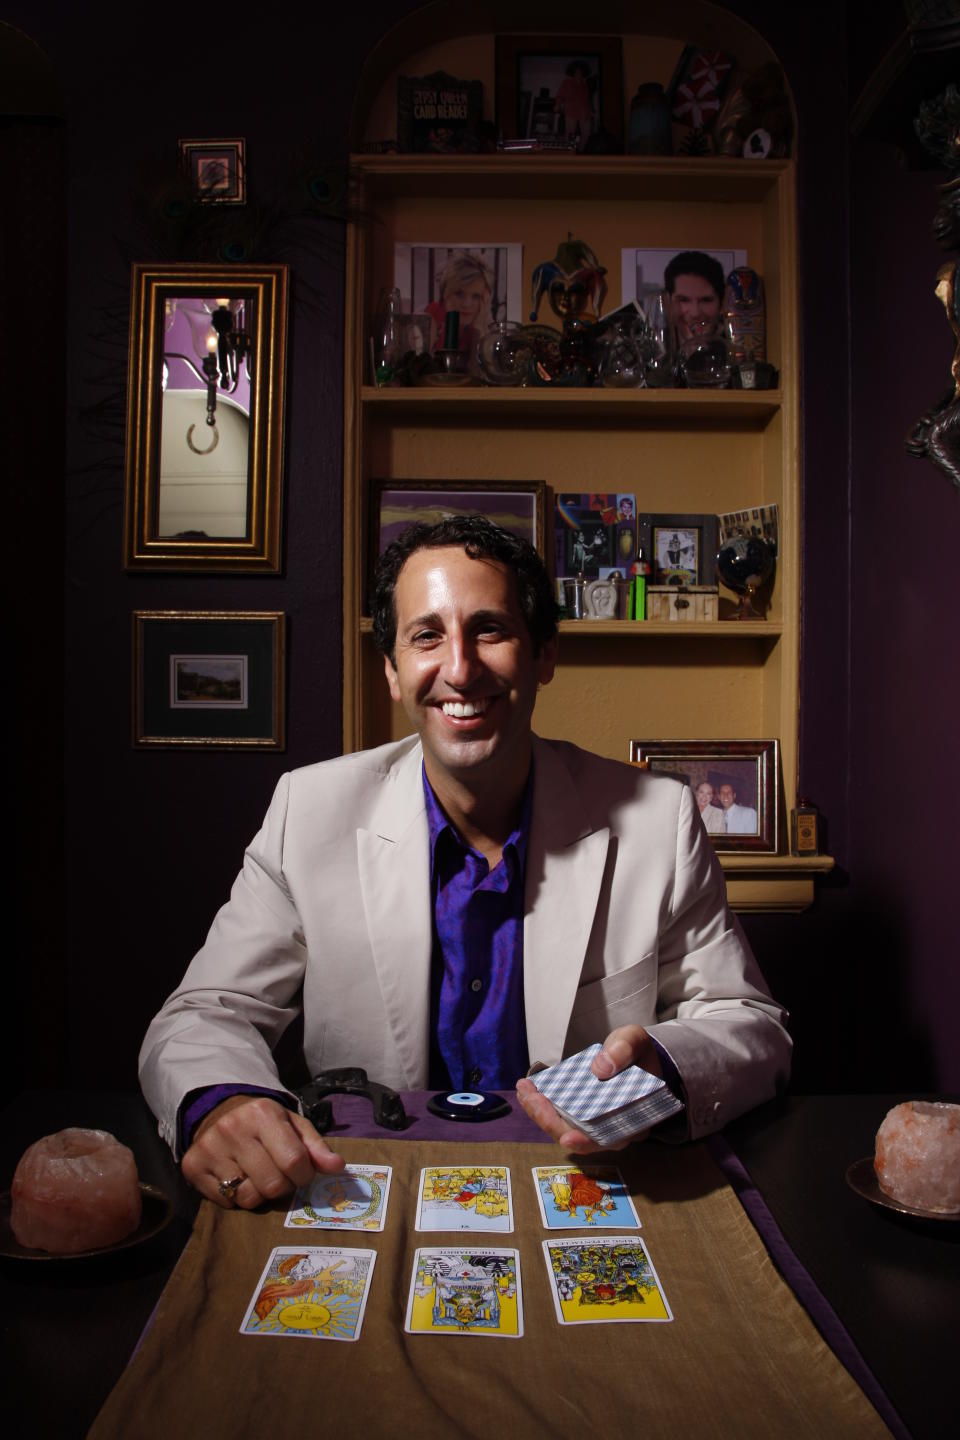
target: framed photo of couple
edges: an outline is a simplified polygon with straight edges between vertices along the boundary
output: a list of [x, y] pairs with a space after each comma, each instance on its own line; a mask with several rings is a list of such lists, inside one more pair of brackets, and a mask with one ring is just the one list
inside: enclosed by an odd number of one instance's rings
[[717, 852], [778, 853], [779, 818], [779, 741], [775, 739], [748, 741], [690, 741], [630, 740], [630, 762], [648, 770], [669, 774], [690, 786], [704, 826]]

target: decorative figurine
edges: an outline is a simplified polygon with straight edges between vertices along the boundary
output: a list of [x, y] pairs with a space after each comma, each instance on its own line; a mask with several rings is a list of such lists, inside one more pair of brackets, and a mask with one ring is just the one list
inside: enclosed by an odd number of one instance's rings
[[587, 243], [573, 238], [569, 231], [567, 240], [559, 245], [554, 260], [540, 263], [533, 272], [531, 321], [537, 321], [542, 298], [545, 293], [554, 312], [564, 323], [570, 316], [592, 318], [600, 313], [607, 291], [605, 276], [607, 272]]
[[793, 117], [781, 67], [774, 62], [768, 62], [746, 76], [726, 102], [716, 122], [715, 141], [718, 154], [750, 158], [781, 158], [789, 155], [793, 131]]
[[763, 281], [756, 271], [748, 267], [739, 267], [729, 272], [723, 306], [732, 360], [735, 364], [751, 363], [765, 359], [765, 302]]
[[683, 140], [680, 152], [695, 157], [709, 153], [711, 132], [717, 119], [723, 97], [733, 66], [733, 58], [718, 51], [703, 51], [692, 45], [684, 48], [667, 91], [673, 121], [688, 128], [690, 133]]
[[[927, 456], [960, 490], [960, 319], [958, 287], [958, 260], [955, 256], [937, 271], [936, 295], [944, 306], [955, 340], [955, 351], [951, 366], [953, 385], [934, 408], [921, 416], [908, 434], [906, 448], [910, 454], [920, 457]], [[960, 88], [949, 84], [941, 96], [921, 107], [915, 126], [918, 137], [926, 148], [954, 174], [940, 189], [941, 199], [933, 224], [934, 237], [942, 249], [960, 251], [960, 173], [956, 173], [960, 167]]]

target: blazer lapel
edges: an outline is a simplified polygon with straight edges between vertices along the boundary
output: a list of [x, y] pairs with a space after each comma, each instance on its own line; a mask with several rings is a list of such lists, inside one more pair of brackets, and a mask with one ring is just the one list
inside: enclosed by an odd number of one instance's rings
[[524, 983], [526, 1023], [530, 1060], [554, 1063], [560, 1058], [598, 904], [609, 847], [609, 827], [592, 827], [589, 800], [579, 794], [573, 778], [553, 747], [535, 737], [533, 814], [527, 859], [524, 934]]
[[385, 797], [370, 828], [357, 831], [357, 860], [367, 928], [387, 1018], [409, 1089], [423, 1088], [428, 1083], [430, 990], [432, 931], [430, 899], [429, 836], [421, 779], [422, 751], [417, 744], [391, 773]]

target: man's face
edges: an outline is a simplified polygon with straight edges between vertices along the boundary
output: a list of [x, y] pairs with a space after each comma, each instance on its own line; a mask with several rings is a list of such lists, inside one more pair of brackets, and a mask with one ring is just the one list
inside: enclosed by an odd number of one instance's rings
[[699, 808], [702, 811], [713, 803], [714, 794], [712, 785], [706, 782], [702, 782], [697, 788], [696, 795]]
[[550, 641], [537, 657], [519, 605], [515, 575], [499, 561], [469, 558], [459, 546], [415, 551], [405, 562], [394, 589], [397, 626], [395, 665], [385, 656], [385, 673], [392, 698], [400, 704], [422, 740], [428, 777], [435, 786], [446, 776], [466, 780], [479, 774], [521, 782], [529, 764], [532, 714], [538, 685], [552, 680], [556, 661], [556, 640]]
[[719, 797], [721, 805], [724, 809], [728, 809], [734, 804], [735, 798], [735, 790], [728, 784], [722, 784], [719, 790]]
[[689, 274], [680, 274], [675, 277], [671, 303], [672, 315], [682, 339], [689, 335], [691, 324], [696, 321], [713, 320], [719, 317], [721, 301], [711, 284], [701, 276]]

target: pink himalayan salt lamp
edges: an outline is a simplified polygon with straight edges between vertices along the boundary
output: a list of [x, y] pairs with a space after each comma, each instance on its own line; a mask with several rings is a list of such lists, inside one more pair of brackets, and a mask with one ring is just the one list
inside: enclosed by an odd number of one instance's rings
[[27, 1149], [16, 1168], [11, 1191], [11, 1228], [21, 1246], [65, 1255], [102, 1248], [120, 1241], [139, 1226], [141, 1215], [141, 1195], [133, 1152], [107, 1132], [95, 1129], [69, 1128], [38, 1140]]
[[903, 1205], [948, 1215], [960, 1210], [960, 1106], [939, 1102], [903, 1102], [888, 1112], [877, 1133], [874, 1167], [881, 1190]]

